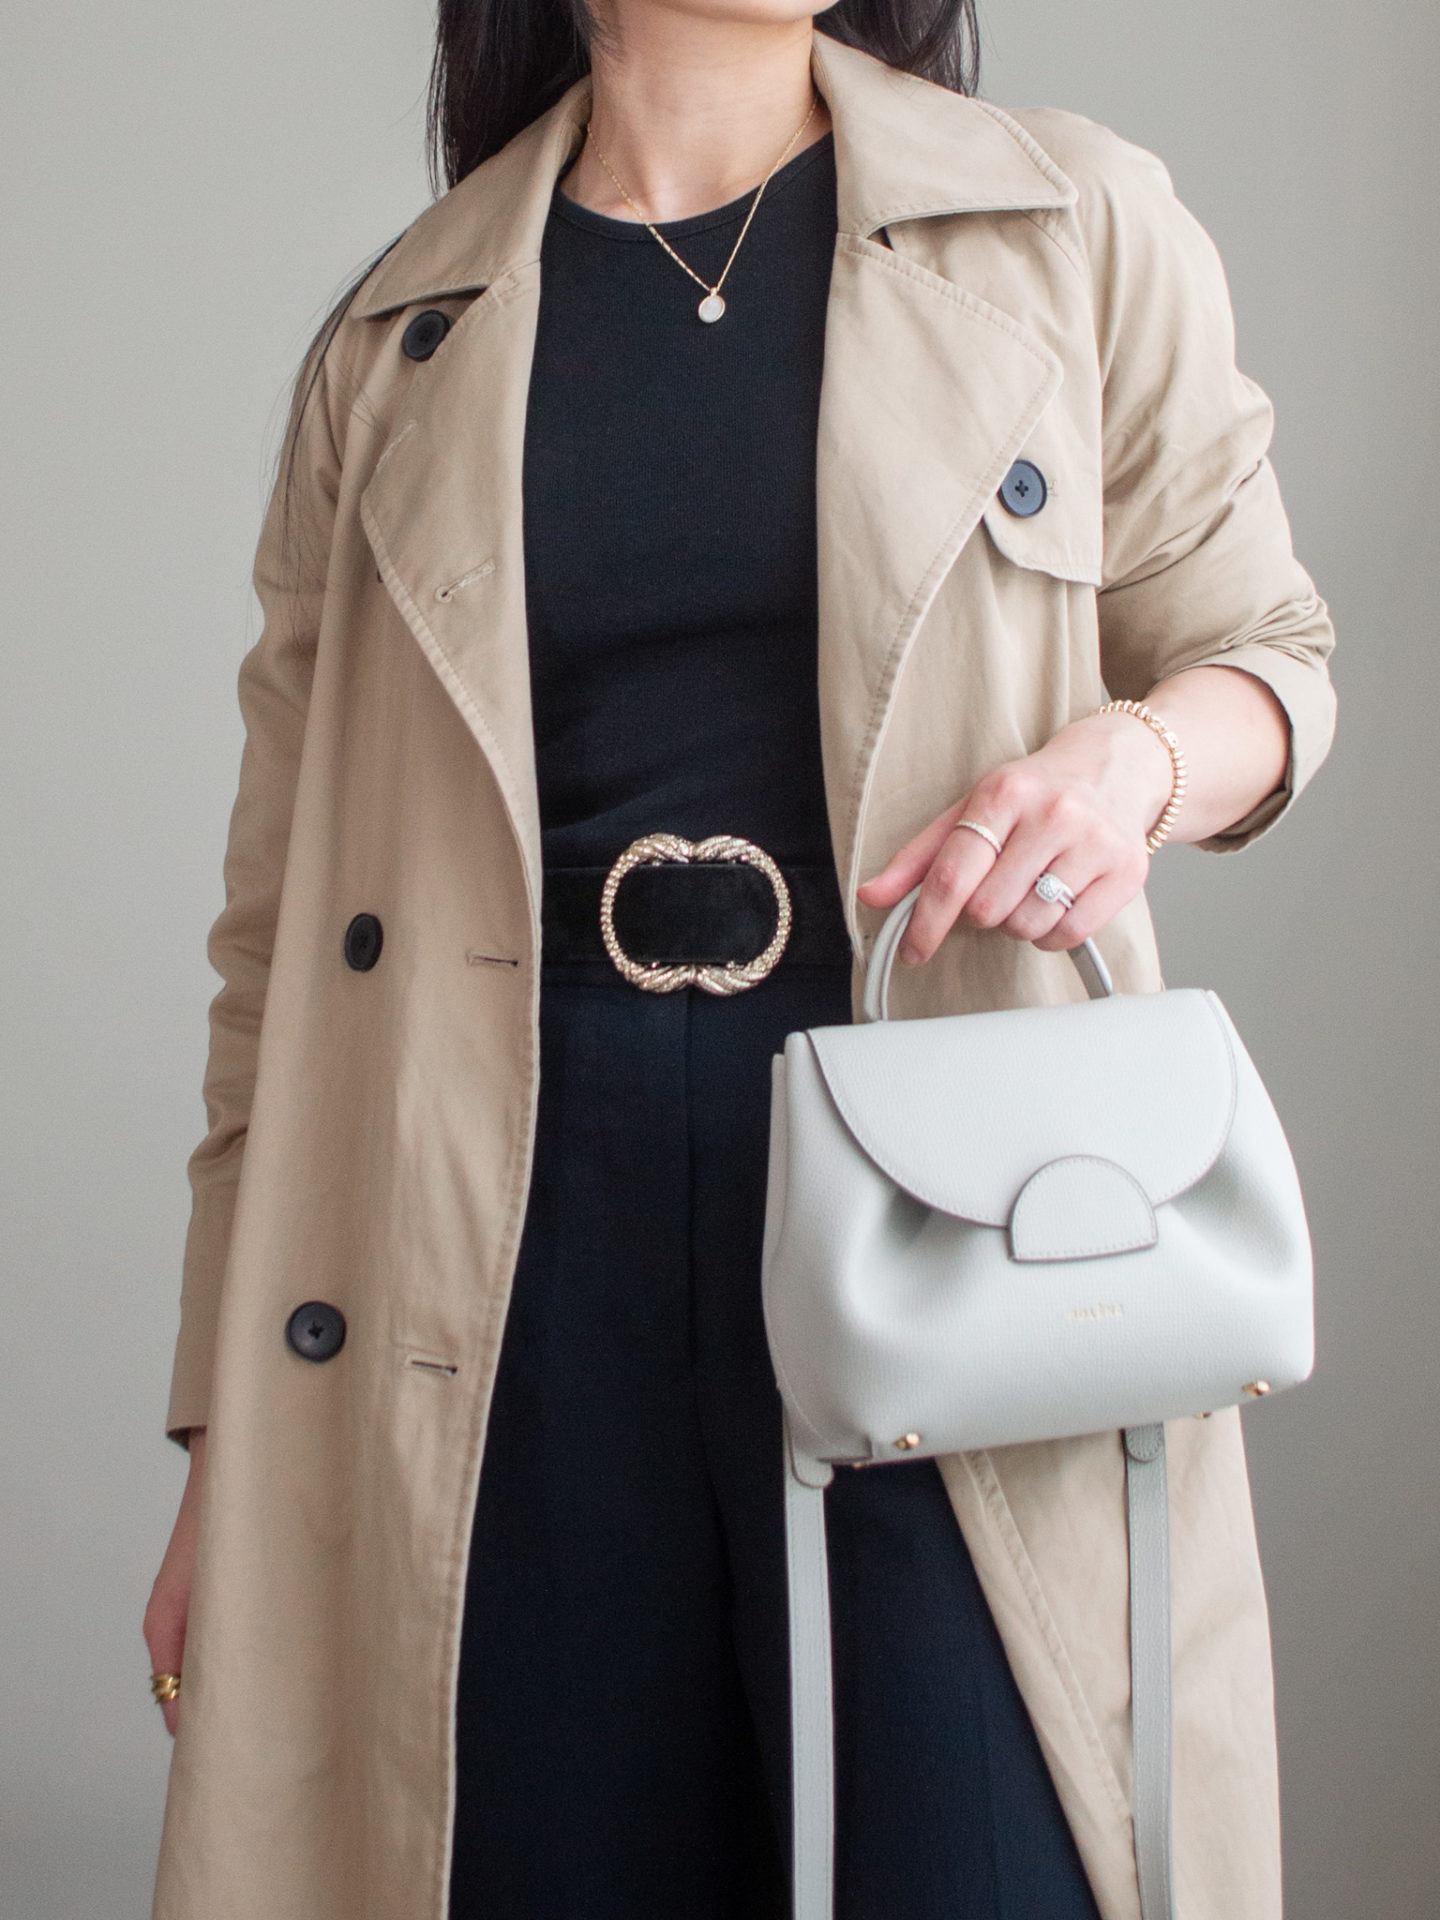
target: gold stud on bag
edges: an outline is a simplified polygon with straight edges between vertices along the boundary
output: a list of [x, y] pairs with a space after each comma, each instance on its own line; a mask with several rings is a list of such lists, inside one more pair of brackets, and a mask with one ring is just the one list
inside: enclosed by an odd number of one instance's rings
[[790, 1598], [794, 1780], [794, 1920], [831, 1920], [833, 1828], [829, 1634], [823, 1492], [836, 1464], [873, 1465], [1113, 1430], [1123, 1435], [1129, 1529], [1135, 1840], [1143, 1920], [1173, 1920], [1170, 1855], [1170, 1683], [1168, 1506], [1164, 1421], [1262, 1398], [1309, 1376], [1313, 1357], [1312, 1258], [1299, 1184], [1282, 1129], [1257, 1072], [1217, 997], [1194, 989], [1114, 996], [1102, 958], [1089, 942], [1070, 955], [1091, 997], [1076, 1003], [890, 1022], [888, 978], [918, 887], [885, 920], [866, 967], [863, 1023], [791, 1033], [773, 1067], [769, 1177], [762, 1276], [766, 1328], [785, 1411], [785, 1501]]
[[[793, 913], [789, 888], [776, 862], [759, 847], [736, 835], [715, 835], [695, 843], [673, 834], [661, 832], [638, 837], [621, 853], [607, 875], [601, 894], [600, 919], [602, 939], [611, 961], [628, 982], [647, 991], [664, 993], [693, 985], [715, 995], [732, 995], [755, 986], [773, 970], [789, 942]], [[614, 904], [622, 879], [637, 866], [670, 862], [684, 864], [721, 861], [745, 863], [764, 874], [774, 891], [777, 910], [777, 929], [766, 947], [750, 961], [715, 963], [638, 962], [624, 952], [614, 926]]]

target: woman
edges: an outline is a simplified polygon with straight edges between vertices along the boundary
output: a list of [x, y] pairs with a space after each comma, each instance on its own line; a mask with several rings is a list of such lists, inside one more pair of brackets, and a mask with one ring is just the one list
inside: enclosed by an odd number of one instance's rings
[[[1076, 115], [1004, 115], [967, 96], [974, 21], [959, 0], [846, 0], [814, 21], [804, 0], [603, 0], [592, 16], [447, 0], [434, 91], [439, 146], [452, 187], [365, 277], [310, 356], [256, 568], [266, 626], [240, 677], [248, 737], [212, 954], [220, 973], [169, 1431], [190, 1444], [191, 1477], [145, 1624], [176, 1741], [155, 1912], [164, 1917], [759, 1915], [784, 1911], [788, 1808], [779, 1413], [757, 1309], [769, 1059], [790, 1029], [851, 1018], [865, 949], [888, 906], [923, 879], [897, 996], [912, 1015], [1059, 1000], [1078, 991], [1062, 951], [1094, 933], [1122, 989], [1160, 984], [1142, 888], [1158, 837], [1235, 849], [1277, 820], [1329, 746], [1328, 620], [1291, 547], [1266, 450], [1269, 404], [1236, 370], [1221, 268], [1157, 162]], [[838, 1477], [828, 1499], [838, 1688], [839, 1913], [1133, 1919], [1123, 1467], [1115, 1434]], [[1268, 1639], [1237, 1418], [1172, 1432], [1178, 1906], [1192, 1920], [1259, 1920], [1280, 1910]], [[760, 849], [790, 880], [795, 924], [772, 972], [749, 965], [777, 926]], [[654, 832], [731, 842], [630, 872], [625, 850]], [[635, 979], [658, 962], [728, 968], [727, 994]]]

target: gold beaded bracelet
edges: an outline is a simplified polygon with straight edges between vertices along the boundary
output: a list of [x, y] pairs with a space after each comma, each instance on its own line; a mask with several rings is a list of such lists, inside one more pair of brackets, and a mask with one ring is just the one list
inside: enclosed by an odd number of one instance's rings
[[1172, 766], [1172, 789], [1166, 804], [1154, 826], [1146, 837], [1146, 847], [1152, 853], [1158, 850], [1167, 838], [1179, 813], [1188, 784], [1188, 767], [1177, 736], [1153, 711], [1141, 702], [1129, 699], [1111, 700], [1096, 711], [1098, 715], [1113, 713], [1128, 714], [1145, 724], [1157, 735], [1169, 754]]

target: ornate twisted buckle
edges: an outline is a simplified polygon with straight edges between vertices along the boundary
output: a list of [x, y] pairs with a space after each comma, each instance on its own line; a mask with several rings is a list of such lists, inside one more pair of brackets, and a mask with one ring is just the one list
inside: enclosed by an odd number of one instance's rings
[[[741, 837], [719, 834], [694, 843], [664, 831], [638, 837], [621, 853], [607, 875], [601, 895], [600, 920], [603, 943], [615, 967], [629, 983], [650, 992], [670, 992], [693, 984], [712, 994], [728, 996], [754, 987], [773, 970], [788, 941], [793, 919], [790, 892], [778, 865], [762, 849]], [[748, 961], [713, 964], [638, 962], [624, 952], [614, 927], [614, 901], [621, 882], [632, 869], [643, 864], [723, 862], [740, 862], [761, 871], [770, 881], [776, 898], [778, 921], [774, 936], [760, 954]]]

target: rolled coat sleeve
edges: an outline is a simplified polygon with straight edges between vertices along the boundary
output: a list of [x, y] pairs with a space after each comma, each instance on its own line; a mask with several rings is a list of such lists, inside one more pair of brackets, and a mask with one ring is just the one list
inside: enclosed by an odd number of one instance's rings
[[1141, 699], [1159, 679], [1196, 666], [1225, 666], [1249, 672], [1273, 690], [1290, 722], [1290, 752], [1283, 784], [1244, 819], [1200, 845], [1219, 851], [1239, 848], [1276, 823], [1325, 757], [1334, 731], [1334, 696], [1326, 664], [1335, 638], [1325, 604], [1294, 554], [1290, 528], [1269, 458], [1273, 411], [1265, 392], [1236, 368], [1233, 317], [1222, 261], [1205, 230], [1179, 201], [1158, 158], [1085, 121], [1081, 144], [1098, 150], [1074, 157], [1079, 216], [1092, 271], [1103, 387], [1104, 559], [1099, 611], [1102, 674], [1112, 695]]
[[302, 369], [275, 484], [256, 553], [253, 581], [264, 619], [259, 637], [240, 665], [237, 687], [246, 736], [224, 861], [225, 904], [211, 930], [206, 951], [223, 984], [210, 1006], [208, 1059], [203, 1085], [208, 1131], [187, 1164], [193, 1200], [182, 1271], [181, 1312], [166, 1427], [177, 1440], [208, 1422], [216, 1328], [255, 1083], [259, 1040], [298, 779], [338, 490], [339, 459], [331, 427], [322, 348], [316, 348]]

